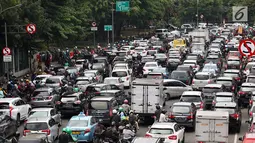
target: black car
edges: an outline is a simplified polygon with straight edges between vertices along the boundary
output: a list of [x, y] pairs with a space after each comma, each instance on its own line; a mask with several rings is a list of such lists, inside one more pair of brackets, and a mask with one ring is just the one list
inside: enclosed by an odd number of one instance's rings
[[178, 71], [176, 70], [172, 72], [170, 78], [173, 79], [179, 80], [188, 85], [190, 85], [192, 81], [192, 78], [188, 71]]
[[232, 93], [237, 94], [238, 89], [239, 91], [238, 87], [238, 83], [236, 79], [232, 77], [227, 77], [223, 76], [225, 77], [218, 77], [216, 81], [217, 84], [222, 84], [227, 88], [225, 89], [229, 92], [234, 92]]
[[234, 129], [236, 133], [239, 133], [240, 131], [242, 120], [242, 115], [241, 110], [238, 105], [237, 103], [233, 102], [218, 102], [220, 103], [216, 103], [214, 110], [215, 111], [227, 111], [229, 114], [229, 129], [232, 131]]
[[197, 109], [194, 103], [190, 102], [177, 102], [175, 103], [174, 103], [170, 110], [169, 118], [171, 122], [175, 122], [182, 126], [189, 127], [193, 129], [195, 129], [195, 121], [196, 113]]
[[110, 71], [109, 72], [110, 68], [109, 70], [109, 65], [108, 58], [106, 57], [95, 57], [93, 62], [92, 67], [92, 69], [94, 65], [101, 65], [102, 67], [103, 72], [105, 77], [107, 77], [108, 76]]
[[241, 87], [238, 93], [239, 101], [239, 106], [247, 107], [249, 105], [249, 101], [251, 97], [252, 93], [252, 90], [253, 92], [255, 88], [255, 84], [253, 83], [243, 83], [241, 86]]
[[4, 138], [9, 138], [16, 135], [16, 133], [18, 129], [18, 127], [16, 125], [16, 121], [11, 118], [10, 116], [2, 114], [0, 117], [0, 136]]
[[113, 115], [112, 111], [114, 110], [112, 109], [117, 109], [119, 105], [115, 97], [102, 97], [98, 96], [93, 98], [89, 101], [88, 108], [88, 115], [95, 117], [97, 120], [102, 119], [104, 124], [109, 125], [111, 124], [111, 120], [110, 120]]
[[57, 104], [56, 107], [59, 112], [60, 110], [61, 115], [80, 114], [79, 113], [85, 109], [86, 101], [85, 95], [83, 93], [79, 92], [78, 93], [74, 92], [68, 92], [61, 96], [60, 100], [55, 103]]
[[168, 71], [171, 71], [176, 70], [177, 67], [181, 64], [181, 60], [178, 58], [169, 58], [167, 62], [167, 67]]

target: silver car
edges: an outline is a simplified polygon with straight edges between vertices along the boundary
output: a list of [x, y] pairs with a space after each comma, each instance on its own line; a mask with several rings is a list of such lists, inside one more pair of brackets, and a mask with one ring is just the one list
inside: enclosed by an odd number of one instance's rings
[[26, 122], [28, 122], [34, 118], [49, 117], [53, 118], [53, 119], [61, 125], [62, 121], [61, 118], [61, 114], [59, 113], [57, 113], [56, 109], [52, 108], [35, 108], [31, 110], [28, 117]]
[[59, 134], [59, 127], [60, 129], [59, 123], [54, 120], [53, 118], [49, 117], [42, 117], [38, 118], [33, 118], [28, 121], [25, 125], [23, 133], [24, 137], [25, 136], [29, 134], [35, 134], [42, 133], [46, 133], [49, 141], [52, 142], [53, 142], [58, 138]]
[[216, 78], [212, 73], [208, 72], [200, 72], [196, 73], [193, 79], [192, 84], [193, 89], [202, 90], [202, 88], [206, 85], [211, 83], [215, 83], [216, 82]]
[[60, 98], [59, 92], [58, 94], [53, 88], [42, 87], [44, 88], [42, 88], [36, 89], [33, 94], [33, 98], [32, 96], [31, 101], [30, 103], [32, 107], [55, 107], [55, 102], [59, 100]]
[[52, 76], [48, 78], [47, 77], [45, 84], [47, 87], [59, 88], [64, 85], [64, 78], [66, 77], [62, 76]]
[[184, 83], [178, 80], [170, 79], [164, 79], [163, 81], [163, 85], [164, 89], [163, 87], [164, 93], [165, 95], [167, 100], [168, 100], [173, 97], [178, 97], [182, 95], [184, 91], [191, 91], [193, 90], [191, 86], [187, 85]]
[[203, 108], [203, 104], [204, 96], [202, 92], [200, 91], [187, 91], [183, 92], [183, 93], [180, 99], [180, 102], [193, 102], [198, 110], [200, 107], [201, 109]]

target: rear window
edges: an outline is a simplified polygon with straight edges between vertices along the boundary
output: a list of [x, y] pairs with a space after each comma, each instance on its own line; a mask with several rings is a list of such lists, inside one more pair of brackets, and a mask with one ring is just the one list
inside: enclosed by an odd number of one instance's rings
[[216, 102], [232, 102], [232, 97], [216, 97]]
[[125, 71], [116, 71], [112, 73], [112, 77], [126, 77], [127, 76], [127, 72]]
[[88, 120], [70, 120], [68, 124], [69, 127], [87, 127], [88, 125]]
[[223, 76], [230, 77], [238, 77], [239, 76], [238, 73], [224, 72]]
[[48, 117], [48, 112], [46, 111], [31, 111], [29, 115], [29, 117]]
[[115, 84], [119, 83], [119, 80], [117, 79], [104, 79], [104, 83], [107, 84]]
[[78, 72], [78, 69], [67, 69], [67, 71], [69, 74]]
[[220, 79], [219, 79], [215, 82], [218, 84], [228, 85], [232, 85], [232, 80]]
[[148, 74], [147, 77], [147, 79], [162, 79], [163, 78], [162, 74]]
[[59, 83], [61, 81], [57, 78], [48, 78], [46, 81], [46, 83], [50, 84]]
[[188, 73], [186, 72], [172, 72], [171, 77], [172, 78], [187, 78], [188, 77]]
[[209, 75], [195, 75], [195, 79], [200, 80], [208, 80], [209, 79]]
[[9, 103], [0, 103], [0, 109], [9, 109]]
[[227, 108], [215, 107], [215, 111], [225, 111], [229, 113], [230, 114], [234, 114], [235, 113], [235, 109], [231, 108]]
[[146, 64], [145, 67], [157, 67], [157, 65], [155, 64]]
[[186, 66], [187, 67], [183, 66], [178, 66], [177, 70], [182, 71], [186, 71], [190, 70], [190, 67]]
[[77, 81], [76, 84], [79, 85], [85, 85], [91, 83], [88, 81]]
[[151, 128], [149, 132], [149, 133], [154, 134], [165, 135], [169, 135], [174, 133], [172, 129], [166, 128]]
[[221, 92], [221, 88], [213, 87], [204, 87], [203, 90], [204, 93], [210, 93]]
[[247, 82], [255, 83], [255, 77], [248, 77]]
[[172, 111], [174, 113], [190, 113], [190, 107], [188, 106], [173, 106]]
[[47, 123], [43, 122], [37, 122], [35, 123], [27, 123], [25, 126], [25, 130], [37, 131], [40, 130], [47, 130], [48, 128], [48, 127]]
[[65, 102], [78, 100], [77, 99], [77, 97], [73, 96], [69, 96], [67, 97], [63, 97], [61, 98], [61, 102]]
[[34, 91], [33, 96], [36, 96], [40, 94], [43, 95], [48, 94], [48, 91]]
[[108, 108], [108, 102], [102, 101], [93, 101], [90, 103], [90, 107], [91, 109], [100, 110], [107, 110]]
[[201, 102], [201, 100], [200, 96], [190, 95], [183, 95], [181, 99], [179, 100], [182, 102]]

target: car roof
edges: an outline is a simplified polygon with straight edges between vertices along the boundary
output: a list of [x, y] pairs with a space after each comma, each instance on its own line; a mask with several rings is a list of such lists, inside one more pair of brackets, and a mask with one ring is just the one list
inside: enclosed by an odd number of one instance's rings
[[16, 98], [0, 98], [0, 103], [1, 103], [5, 102], [10, 103], [16, 100], [20, 99], [22, 99], [18, 97]]
[[144, 64], [157, 64], [157, 62], [147, 62]]
[[95, 84], [92, 86], [97, 87], [101, 87], [109, 84], [99, 83], [99, 84]]
[[34, 108], [30, 111], [50, 111], [55, 108]]
[[70, 96], [78, 96], [82, 94], [82, 92], [69, 92], [71, 93], [67, 93], [61, 96], [61, 97]]
[[163, 82], [169, 82], [178, 81], [180, 80], [170, 79], [164, 79]]
[[255, 83], [245, 82], [244, 84], [243, 82], [241, 86], [255, 86]]
[[156, 122], [150, 126], [152, 127], [150, 128], [167, 128], [168, 127], [173, 128], [176, 123], [172, 122]]
[[121, 91], [119, 90], [102, 90], [104, 91], [100, 91], [100, 93], [115, 93]]
[[38, 88], [34, 91], [46, 91], [53, 90], [53, 88], [47, 87], [41, 87], [39, 88]]
[[234, 102], [218, 102], [215, 104], [215, 108], [220, 107], [231, 107], [229, 108], [234, 107], [235, 107], [238, 105]]
[[123, 71], [128, 72], [128, 69], [115, 69], [111, 71], [114, 72]]
[[82, 111], [81, 113], [75, 116], [73, 116], [69, 119], [72, 120], [88, 120], [93, 116], [86, 116]]
[[42, 75], [38, 75], [35, 77], [49, 77], [53, 75], [48, 74], [44, 74]]
[[116, 79], [114, 80], [119, 79], [120, 79], [120, 77], [107, 77], [104, 79]]
[[221, 88], [222, 86], [222, 84], [208, 84], [203, 87], [214, 87]]
[[193, 103], [187, 102], [175, 102], [173, 105], [173, 106], [177, 105], [177, 106], [181, 105], [188, 106], [189, 106]]
[[97, 72], [99, 70], [85, 70], [87, 71], [83, 71], [86, 72]]
[[184, 91], [182, 95], [199, 95], [199, 96], [203, 93], [200, 91]]
[[231, 92], [218, 92], [214, 95], [220, 95], [225, 96], [223, 95], [232, 96], [235, 95]]
[[30, 118], [27, 122], [28, 123], [41, 122], [47, 122], [52, 118], [50, 117], [37, 117], [39, 118], [35, 117], [34, 118]]
[[113, 66], [127, 66], [129, 64], [125, 63], [118, 63]]
[[56, 75], [57, 76], [51, 76], [48, 78], [64, 78], [64, 76], [60, 76]]
[[240, 71], [236, 69], [228, 69], [223, 72], [226, 73], [224, 72], [234, 73], [239, 73]]
[[109, 96], [111, 97], [108, 96], [106, 97], [94, 97], [90, 100], [93, 101], [103, 101], [101, 100], [109, 101], [113, 99], [115, 97], [113, 96]]
[[197, 72], [196, 75], [210, 75], [212, 73], [208, 72]]
[[195, 62], [196, 63], [198, 61], [194, 60], [186, 60], [183, 62]]
[[255, 77], [255, 75], [249, 75], [248, 78], [251, 77]]

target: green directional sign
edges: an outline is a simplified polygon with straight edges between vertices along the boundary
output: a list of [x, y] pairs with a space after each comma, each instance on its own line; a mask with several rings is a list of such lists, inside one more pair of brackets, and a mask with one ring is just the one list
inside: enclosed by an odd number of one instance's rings
[[130, 7], [129, 3], [130, 5], [129, 1], [116, 1], [116, 11], [119, 12], [128, 12], [130, 8]]
[[104, 25], [104, 31], [112, 31], [112, 25]]

